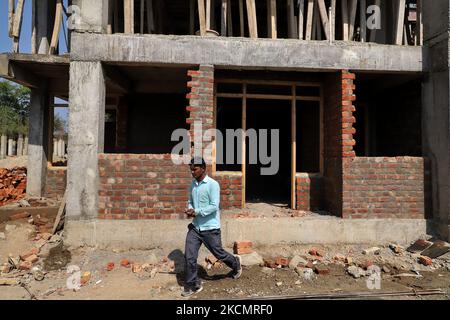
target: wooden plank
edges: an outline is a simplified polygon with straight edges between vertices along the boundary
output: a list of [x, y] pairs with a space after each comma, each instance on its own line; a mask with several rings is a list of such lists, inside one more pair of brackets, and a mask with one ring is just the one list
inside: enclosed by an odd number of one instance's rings
[[60, 229], [61, 229], [64, 223], [65, 213], [66, 209], [67, 195], [67, 191], [65, 191], [64, 194], [63, 198], [61, 201], [60, 208], [59, 206], [58, 212], [56, 216], [52, 230], [52, 234], [54, 234]]
[[367, 6], [366, 0], [360, 0], [360, 41], [362, 42], [366, 42], [367, 40], [367, 18], [366, 14]]
[[145, 8], [145, 4], [144, 0], [140, 0], [140, 34], [144, 34], [144, 20]]
[[227, 28], [228, 36], [233, 36], [233, 28], [232, 17], [232, 13], [231, 0], [227, 0]]
[[127, 34], [133, 34], [134, 32], [134, 0], [124, 0], [124, 33]]
[[397, 0], [398, 8], [397, 6], [396, 23], [395, 44], [400, 45], [402, 44], [403, 36], [404, 25], [405, 13], [406, 0]]
[[239, 0], [239, 6], [240, 24], [240, 36], [243, 37], [245, 36], [245, 32], [244, 17], [244, 9], [243, 0]]
[[287, 11], [288, 31], [288, 37], [298, 39], [297, 28], [295, 21], [294, 2], [293, 0], [287, 0]]
[[56, 6], [55, 19], [54, 23], [52, 36], [49, 50], [49, 54], [54, 54], [58, 45], [60, 29], [61, 27], [63, 11], [62, 8], [62, 0], [57, 0]]
[[12, 36], [15, 37], [19, 38], [21, 29], [23, 13], [24, 4], [24, 0], [18, 0], [16, 9], [14, 14], [14, 18]]
[[267, 0], [268, 17], [267, 18], [269, 23], [268, 24], [268, 36], [273, 39], [277, 39], [277, 11], [276, 0]]
[[190, 0], [190, 34], [193, 35], [195, 34], [195, 0]]
[[296, 87], [294, 84], [292, 87], [291, 117], [291, 208], [295, 210], [296, 208], [296, 174], [297, 170], [296, 166], [297, 158], [296, 152], [297, 130], [297, 125], [296, 121], [297, 113], [296, 88]]
[[[242, 149], [241, 155], [242, 157], [242, 165], [241, 169], [242, 173], [242, 208], [246, 207], [245, 206], [246, 200], [246, 135], [244, 134], [241, 141]], [[247, 95], [246, 97], [247, 91], [247, 85], [243, 83], [243, 87], [242, 110], [242, 126], [243, 132], [246, 132], [247, 128]]]
[[423, 27], [422, 10], [423, 0], [417, 0], [417, 12], [416, 31], [416, 41], [415, 39], [416, 45], [420, 46], [423, 45]]
[[343, 39], [344, 41], [348, 41], [349, 39], [349, 27], [348, 8], [348, 1], [346, 0], [341, 0], [342, 16], [342, 21]]
[[331, 14], [330, 21], [332, 33], [331, 38], [333, 40], [337, 39], [336, 38], [336, 0], [331, 0]]
[[250, 37], [253, 38], [258, 38], [257, 25], [256, 8], [255, 4], [255, 0], [246, 0], [247, 10], [249, 29]]
[[350, 17], [349, 28], [349, 40], [353, 42], [355, 30], [356, 15], [357, 11], [357, 0], [348, 0], [350, 1], [349, 12]]
[[227, 16], [228, 4], [228, 0], [222, 0], [221, 13], [221, 36], [226, 36], [227, 34]]
[[326, 39], [329, 40], [331, 36], [330, 37], [329, 26], [329, 20], [326, 7], [325, 2], [324, 0], [317, 0], [317, 2], [319, 10], [323, 28], [324, 28]]
[[305, 5], [304, 0], [299, 0], [299, 4], [298, 25], [298, 32], [299, 38], [300, 40], [304, 40], [304, 24], [305, 16], [304, 18]]
[[32, 0], [32, 14], [31, 12], [32, 17], [32, 21], [31, 28], [32, 26], [31, 43], [31, 54], [35, 54], [37, 53], [36, 38], [36, 16], [37, 12], [36, 7], [36, 1], [38, 0]]
[[8, 3], [8, 34], [11, 39], [13, 36], [14, 15], [14, 0], [9, 0]]
[[205, 14], [206, 16], [205, 9], [205, 4], [204, 0], [197, 0], [198, 8], [199, 19], [200, 29], [200, 34], [201, 36], [205, 36], [206, 34], [206, 19]]
[[[155, 28], [154, 17], [153, 4], [153, 0], [146, 0], [147, 14], [148, 33], [151, 34], [154, 32]], [[194, 29], [193, 25], [191, 29], [192, 33], [190, 34], [194, 34]], [[194, 19], [192, 16], [191, 21], [194, 21]]]
[[314, 0], [308, 0], [307, 14], [306, 27], [306, 34], [305, 39], [307, 40], [311, 40], [312, 38], [312, 29], [313, 23], [314, 5]]

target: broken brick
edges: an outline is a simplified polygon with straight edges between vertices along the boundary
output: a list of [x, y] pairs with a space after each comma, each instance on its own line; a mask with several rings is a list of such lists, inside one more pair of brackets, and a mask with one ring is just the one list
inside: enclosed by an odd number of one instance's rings
[[253, 245], [251, 241], [241, 241], [237, 242], [234, 242], [233, 250], [234, 254], [239, 254], [237, 255], [245, 254], [249, 254], [253, 252], [252, 247]]
[[346, 257], [345, 259], [345, 263], [348, 264], [352, 264], [353, 262], [353, 258], [351, 257]]
[[130, 267], [130, 261], [127, 259], [122, 259], [120, 262], [121, 266], [128, 268]]
[[19, 213], [11, 215], [9, 219], [13, 221], [18, 220], [24, 219], [28, 219], [31, 215], [30, 213], [26, 212], [22, 212], [20, 213]]
[[362, 262], [359, 265], [359, 267], [364, 268], [362, 269], [367, 270], [371, 265], [372, 267], [373, 263], [371, 260], [366, 260]]
[[25, 261], [26, 260], [31, 256], [36, 255], [38, 254], [40, 250], [37, 248], [32, 248], [31, 250], [25, 253], [20, 255], [20, 258]]
[[27, 271], [31, 269], [32, 267], [32, 263], [28, 261], [24, 261], [20, 263], [18, 267], [19, 270], [25, 270]]
[[212, 255], [209, 255], [209, 256], [205, 258], [205, 260], [206, 262], [211, 264], [214, 265], [218, 260], [217, 258]]
[[310, 261], [306, 264], [305, 268], [314, 269], [315, 266], [314, 265], [312, 261]]
[[316, 266], [314, 269], [315, 273], [316, 273], [320, 275], [326, 275], [330, 273], [330, 269], [327, 268], [323, 266]]
[[114, 263], [113, 262], [109, 262], [107, 265], [106, 269], [108, 270], [106, 271], [112, 271], [114, 268]]
[[317, 248], [311, 248], [313, 249], [309, 250], [309, 254], [313, 256], [322, 257], [325, 255], [323, 250], [321, 250]]
[[82, 276], [81, 275], [80, 283], [83, 287], [85, 285], [90, 281], [91, 277], [91, 273], [89, 272], [84, 272]]
[[289, 264], [289, 259], [284, 257], [280, 257], [282, 256], [276, 258], [276, 265], [278, 265], [282, 267], [287, 267]]
[[268, 267], [269, 268], [277, 268], [277, 265], [275, 261], [271, 259], [265, 259], [264, 262], [264, 266]]
[[433, 263], [432, 259], [428, 257], [424, 256], [420, 256], [418, 259], [419, 263], [425, 266], [431, 266]]
[[25, 259], [26, 262], [29, 262], [33, 264], [34, 263], [38, 261], [39, 259], [37, 255], [34, 254], [30, 256]]

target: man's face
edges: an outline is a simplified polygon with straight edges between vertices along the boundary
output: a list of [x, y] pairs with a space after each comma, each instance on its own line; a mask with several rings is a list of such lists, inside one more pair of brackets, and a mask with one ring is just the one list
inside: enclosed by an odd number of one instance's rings
[[205, 170], [205, 169], [200, 166], [192, 165], [191, 164], [190, 168], [192, 176], [196, 179], [199, 179], [204, 174]]

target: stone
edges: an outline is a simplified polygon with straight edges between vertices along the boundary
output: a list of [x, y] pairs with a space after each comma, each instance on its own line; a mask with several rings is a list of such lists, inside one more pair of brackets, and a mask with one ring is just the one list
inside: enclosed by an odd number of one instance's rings
[[0, 233], [0, 240], [6, 240], [6, 237], [5, 233], [1, 232]]
[[313, 269], [297, 267], [296, 269], [295, 267], [295, 272], [302, 278], [305, 280], [310, 281], [314, 279], [315, 279], [316, 276], [313, 270]]
[[382, 271], [386, 273], [390, 273], [391, 270], [386, 266], [383, 266], [382, 269]]
[[150, 273], [150, 278], [154, 278], [158, 272], [158, 267], [157, 269], [156, 267], [152, 269]]
[[264, 261], [262, 257], [256, 252], [251, 252], [253, 253], [240, 255], [241, 259], [241, 262], [242, 266], [248, 266], [259, 265], [264, 264]]
[[130, 267], [130, 261], [127, 259], [122, 259], [120, 262], [121, 266], [128, 268]]
[[158, 264], [159, 260], [154, 253], [150, 253], [146, 259], [146, 263], [148, 263], [154, 265]]
[[352, 276], [355, 278], [359, 278], [364, 276], [366, 275], [366, 271], [359, 267], [355, 266], [351, 266], [347, 268], [347, 272]]
[[8, 233], [15, 230], [16, 229], [16, 225], [11, 225], [7, 224], [5, 227], [5, 232]]
[[141, 265], [137, 263], [133, 263], [132, 266], [132, 272], [135, 273], [140, 273], [144, 270], [143, 269]]
[[282, 282], [277, 282], [276, 285], [278, 287], [279, 287], [284, 283]]
[[5, 265], [4, 263], [1, 269], [1, 273], [4, 273], [5, 274], [10, 272], [12, 268], [12, 267], [9, 263], [5, 263]]
[[349, 265], [353, 263], [353, 258], [351, 257], [346, 257], [345, 259], [345, 263]]
[[361, 261], [363, 262], [359, 263], [359, 267], [360, 267], [366, 270], [371, 266], [373, 265], [373, 262], [370, 260], [364, 260], [366, 261]]
[[389, 247], [395, 254], [399, 254], [403, 253], [404, 249], [404, 248], [396, 244], [390, 244]]
[[31, 206], [29, 202], [27, 200], [23, 199], [22, 199], [18, 202], [20, 207], [29, 207]]
[[83, 287], [85, 285], [90, 281], [91, 277], [91, 272], [84, 272], [81, 277], [80, 282]]
[[289, 263], [289, 268], [294, 269], [300, 264], [303, 266], [305, 266], [308, 262], [307, 260], [298, 255], [295, 255], [291, 260]]
[[365, 255], [373, 254], [378, 255], [381, 253], [381, 249], [378, 247], [372, 247], [367, 249], [366, 249], [361, 252]]

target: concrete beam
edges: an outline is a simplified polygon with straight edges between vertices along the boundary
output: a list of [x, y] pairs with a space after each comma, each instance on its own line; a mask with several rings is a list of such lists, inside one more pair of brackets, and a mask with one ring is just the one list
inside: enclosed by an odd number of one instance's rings
[[47, 157], [46, 152], [47, 134], [46, 119], [48, 115], [49, 99], [48, 92], [44, 81], [41, 85], [41, 89], [32, 89], [31, 92], [30, 111], [29, 116], [29, 135], [28, 150], [27, 173], [27, 194], [38, 197], [42, 196], [45, 185], [46, 172], [47, 168]]
[[260, 39], [256, 40], [239, 38], [151, 35], [133, 36], [118, 34], [111, 35], [85, 34], [73, 34], [72, 43], [71, 59], [75, 61], [93, 61], [141, 63], [157, 64], [211, 64], [217, 67], [261, 69], [298, 70], [333, 70], [348, 69], [356, 71], [393, 72], [423, 72], [423, 61], [426, 55], [422, 47], [384, 45], [354, 42], [355, 43], [337, 41], [332, 44], [318, 41], [306, 41], [291, 39]]
[[[228, 219], [223, 216], [222, 225], [222, 241], [225, 246], [232, 246], [233, 242], [239, 240], [250, 240], [257, 245], [271, 245], [284, 243], [329, 244], [387, 244], [393, 242], [406, 245], [428, 234], [429, 222], [425, 220], [403, 219], [342, 219], [335, 217], [287, 218], [241, 219]], [[184, 247], [184, 236], [187, 231], [188, 220], [94, 220], [90, 221], [66, 221], [64, 244], [72, 247], [93, 246], [100, 248], [119, 249], [125, 250], [132, 249], [148, 249], [158, 247], [175, 249]]]
[[21, 66], [14, 62], [9, 59], [7, 55], [0, 55], [0, 77], [4, 78], [22, 85], [31, 88], [38, 88], [42, 84], [42, 80], [37, 77], [33, 74], [24, 70]]
[[98, 185], [99, 181], [98, 164], [98, 153], [103, 152], [104, 142], [105, 93], [105, 85], [102, 64], [98, 62], [71, 62], [70, 69], [70, 83], [69, 102], [70, 106], [69, 119], [69, 131], [68, 154], [69, 160], [67, 174], [67, 204], [66, 215], [67, 219], [91, 219], [97, 217], [98, 203]]

